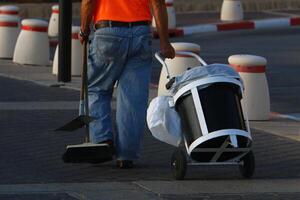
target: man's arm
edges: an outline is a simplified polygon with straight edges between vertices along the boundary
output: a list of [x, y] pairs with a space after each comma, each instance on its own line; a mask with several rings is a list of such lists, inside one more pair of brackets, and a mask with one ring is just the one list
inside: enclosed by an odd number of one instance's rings
[[174, 58], [175, 56], [175, 51], [173, 47], [171, 45], [169, 41], [168, 28], [168, 18], [167, 11], [165, 3], [165, 0], [149, 0], [150, 2], [151, 7], [155, 20], [158, 33], [160, 37], [160, 48], [163, 55], [167, 58]]
[[82, 0], [81, 9], [81, 32], [84, 34], [79, 36], [81, 43], [88, 40], [88, 37], [90, 33], [90, 25], [92, 21], [94, 9], [95, 8], [96, 0]]

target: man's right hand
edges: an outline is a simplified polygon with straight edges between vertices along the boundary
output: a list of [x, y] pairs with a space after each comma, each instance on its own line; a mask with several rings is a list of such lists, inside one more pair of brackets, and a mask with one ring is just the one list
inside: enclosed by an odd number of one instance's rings
[[162, 55], [166, 58], [168, 58], [173, 59], [175, 56], [175, 51], [173, 47], [169, 42], [164, 42], [166, 43], [161, 43], [160, 48]]

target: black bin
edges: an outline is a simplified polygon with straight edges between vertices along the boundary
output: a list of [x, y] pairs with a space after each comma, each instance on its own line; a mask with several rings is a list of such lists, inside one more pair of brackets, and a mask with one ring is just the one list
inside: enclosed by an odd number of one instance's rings
[[[198, 86], [197, 88], [208, 132], [208, 134], [221, 130], [225, 130], [234, 129], [247, 131], [244, 116], [242, 111], [241, 102], [242, 95], [240, 86], [232, 83], [224, 82], [211, 83], [208, 87]], [[176, 107], [181, 119], [183, 136], [188, 147], [199, 138], [203, 136], [197, 115], [195, 104], [191, 91], [189, 91], [180, 97], [176, 102]], [[191, 158], [199, 162], [209, 162], [217, 152], [212, 151], [200, 152], [196, 150], [200, 148], [213, 149], [219, 148], [223, 145], [225, 140], [229, 140], [227, 134], [219, 137], [215, 137], [201, 143], [192, 150], [190, 154]], [[225, 152], [218, 158], [217, 162], [223, 162], [238, 156], [241, 152], [235, 151], [237, 152]], [[241, 136], [237, 136], [238, 148], [246, 148], [250, 146], [249, 138]], [[228, 146], [225, 148], [234, 148], [228, 141]]]

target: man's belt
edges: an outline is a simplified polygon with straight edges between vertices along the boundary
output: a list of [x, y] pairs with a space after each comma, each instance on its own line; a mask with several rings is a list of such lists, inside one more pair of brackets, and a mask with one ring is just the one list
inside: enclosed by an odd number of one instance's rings
[[152, 23], [149, 21], [142, 21], [130, 22], [126, 22], [116, 21], [102, 20], [104, 21], [99, 21], [95, 23], [95, 29], [97, 29], [109, 27], [125, 27], [129, 28], [135, 26], [151, 25], [150, 24]]

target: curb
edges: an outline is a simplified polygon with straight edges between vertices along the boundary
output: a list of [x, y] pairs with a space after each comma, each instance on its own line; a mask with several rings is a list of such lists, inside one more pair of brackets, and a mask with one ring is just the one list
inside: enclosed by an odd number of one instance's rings
[[[251, 20], [235, 22], [226, 23], [208, 24], [202, 24], [194, 25], [178, 28], [173, 29], [169, 29], [168, 34], [169, 32], [169, 37], [179, 37], [200, 33], [217, 32], [228, 31], [241, 30], [245, 30], [264, 29], [289, 27], [296, 26], [300, 26], [300, 17], [294, 17], [290, 18], [277, 18], [269, 19], [255, 20], [251, 21]], [[50, 38], [50, 47], [56, 47], [57, 44], [58, 46], [58, 38], [53, 37], [55, 38]], [[153, 33], [153, 38], [159, 38], [159, 36], [156, 30], [154, 30]]]
[[[172, 37], [178, 37], [195, 34], [199, 33], [218, 32], [226, 31], [243, 30], [265, 29], [278, 28], [297, 26], [300, 26], [300, 17], [294, 17], [290, 18], [277, 18], [269, 19], [255, 20], [251, 20], [235, 22], [226, 23], [208, 24], [202, 24], [183, 27], [169, 30], [169, 36]], [[158, 34], [156, 30], [152, 33], [154, 38], [158, 38]]]

